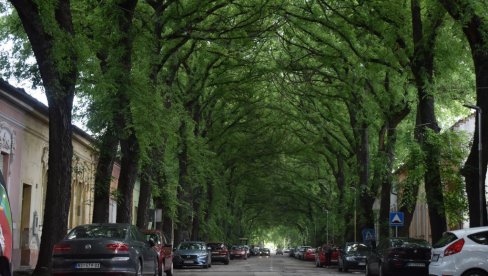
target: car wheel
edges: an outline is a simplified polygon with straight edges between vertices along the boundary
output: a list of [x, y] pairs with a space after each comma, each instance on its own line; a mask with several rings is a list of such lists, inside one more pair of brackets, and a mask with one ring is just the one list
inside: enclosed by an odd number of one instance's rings
[[466, 272], [465, 273], [461, 275], [464, 276], [487, 276], [488, 274], [487, 272], [480, 270], [471, 270]]
[[365, 271], [365, 276], [372, 276], [372, 275], [369, 268], [369, 264], [367, 263], [366, 262]]
[[171, 263], [170, 269], [169, 269], [165, 271], [166, 275], [167, 276], [173, 276], [173, 263]]
[[156, 275], [161, 276], [163, 276], [163, 269], [165, 268], [164, 263], [159, 266], [159, 261], [158, 263], [158, 274]]
[[387, 276], [390, 274], [386, 272], [383, 263], [380, 263], [379, 266], [379, 276]]
[[343, 272], [348, 272], [348, 268], [346, 263], [345, 265], [344, 262], [342, 268], [343, 266], [342, 270], [343, 268]]
[[136, 266], [136, 274], [134, 275], [138, 276], [142, 276], [142, 266], [140, 261], [137, 261]]
[[338, 271], [341, 272], [343, 271], [342, 263], [339, 259], [338, 264]]
[[157, 258], [155, 258], [154, 263], [154, 271], [153, 275], [155, 276], [159, 276], [160, 271], [159, 266], [159, 262]]

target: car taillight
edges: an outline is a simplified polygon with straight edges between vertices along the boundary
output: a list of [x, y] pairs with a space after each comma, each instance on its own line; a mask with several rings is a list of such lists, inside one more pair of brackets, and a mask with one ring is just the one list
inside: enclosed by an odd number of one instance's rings
[[110, 244], [107, 244], [106, 247], [107, 249], [116, 252], [114, 253], [123, 252], [129, 251], [129, 247], [128, 244], [122, 243], [114, 243]]
[[62, 244], [55, 244], [53, 248], [53, 254], [62, 254], [70, 251], [71, 250], [71, 246], [68, 244], [64, 244], [60, 243]]
[[464, 239], [460, 239], [446, 248], [444, 252], [444, 256], [448, 256], [456, 254], [460, 252], [462, 252], [461, 251], [463, 247], [465, 242]]

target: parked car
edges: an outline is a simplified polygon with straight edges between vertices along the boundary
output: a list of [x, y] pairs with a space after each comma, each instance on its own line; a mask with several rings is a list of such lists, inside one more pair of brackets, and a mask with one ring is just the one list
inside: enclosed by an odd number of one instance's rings
[[138, 230], [136, 226], [128, 224], [106, 223], [102, 224], [91, 224], [81, 225], [74, 228], [58, 243], [53, 246], [52, 261], [52, 275], [97, 275], [101, 274], [138, 275], [156, 275], [158, 272], [158, 257], [156, 252], [152, 249], [153, 243], [146, 241], [145, 236]]
[[222, 242], [212, 242], [207, 244], [211, 249], [211, 256], [212, 262], [222, 262], [227, 265], [229, 264], [230, 260], [230, 253], [226, 245]]
[[176, 248], [174, 252], [173, 259], [173, 263], [175, 268], [180, 268], [184, 266], [198, 266], [204, 268], [208, 268], [212, 266], [210, 249], [205, 242], [201, 241], [184, 241], [179, 244]]
[[315, 262], [317, 267], [321, 267], [325, 265], [328, 266], [339, 263], [338, 262], [338, 256], [339, 254], [338, 249], [335, 245], [325, 244], [316, 249], [315, 258]]
[[9, 199], [6, 188], [6, 185], [2, 174], [0, 170], [0, 275], [12, 275], [11, 263], [12, 259], [12, 224], [11, 209]]
[[276, 255], [283, 255], [284, 253], [283, 249], [281, 248], [277, 248], [276, 251]]
[[479, 275], [484, 276], [488, 275], [488, 227], [477, 227], [473, 228], [450, 231], [446, 232], [440, 240], [433, 246], [431, 262], [429, 266], [429, 275], [438, 276], [438, 275], [467, 276], [472, 276]]
[[283, 251], [284, 254], [289, 254], [290, 252], [290, 248], [286, 247], [288, 248], [284, 248]]
[[265, 248], [261, 249], [260, 255], [263, 256], [269, 256], [271, 255], [270, 250], [269, 248]]
[[251, 247], [250, 252], [252, 256], [260, 256], [261, 252], [261, 251], [260, 247], [254, 246], [255, 247]]
[[153, 248], [158, 255], [158, 275], [162, 276], [164, 272], [167, 276], [173, 276], [173, 251], [172, 244], [169, 244], [164, 234], [159, 230], [142, 230], [145, 236], [147, 241], [151, 241], [155, 244]]
[[312, 247], [309, 248], [308, 248], [303, 252], [303, 256], [302, 259], [308, 261], [315, 261], [316, 251], [316, 249]]
[[230, 254], [230, 259], [232, 260], [236, 258], [241, 258], [245, 260], [247, 259], [247, 249], [243, 246], [235, 245], [231, 247]]
[[417, 276], [428, 275], [428, 270], [431, 254], [431, 246], [425, 241], [420, 239], [404, 238], [388, 238], [380, 242], [377, 247], [372, 249], [366, 263], [366, 276], [375, 275], [415, 275]]
[[300, 246], [295, 252], [295, 254], [294, 254], [297, 259], [299, 259], [303, 260], [304, 258], [305, 253], [307, 250], [308, 249], [313, 247], [310, 246]]
[[343, 246], [339, 248], [338, 253], [339, 253], [338, 260], [338, 270], [346, 272], [350, 269], [365, 269], [367, 256], [368, 256], [370, 252], [370, 248], [366, 245], [362, 243], [352, 242], [347, 242]]
[[289, 251], [289, 257], [295, 257], [296, 248], [290, 248]]

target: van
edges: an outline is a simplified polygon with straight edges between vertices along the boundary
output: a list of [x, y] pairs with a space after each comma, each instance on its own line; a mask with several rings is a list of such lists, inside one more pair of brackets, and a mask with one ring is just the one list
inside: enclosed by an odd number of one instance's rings
[[6, 184], [1, 171], [0, 172], [0, 275], [12, 275], [12, 268], [11, 264], [12, 256], [12, 222], [11, 209], [9, 199], [6, 188]]

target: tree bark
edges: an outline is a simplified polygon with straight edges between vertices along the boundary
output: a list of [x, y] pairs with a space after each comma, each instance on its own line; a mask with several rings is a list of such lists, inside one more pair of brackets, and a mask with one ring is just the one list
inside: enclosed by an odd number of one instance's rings
[[121, 167], [118, 185], [117, 213], [116, 220], [120, 223], [131, 223], [132, 217], [132, 205], [133, 192], [138, 170], [138, 164], [140, 157], [140, 147], [137, 139], [136, 132], [133, 126], [132, 113], [130, 106], [130, 98], [128, 95], [131, 91], [132, 51], [133, 47], [132, 26], [135, 8], [137, 4], [138, 0], [125, 0], [117, 3], [115, 8], [118, 13], [116, 17], [116, 28], [120, 33], [120, 38], [115, 42], [113, 56], [115, 60], [115, 70], [117, 73], [113, 78], [118, 85], [116, 98], [118, 105], [115, 116], [115, 125], [119, 135], [122, 156], [121, 157]]
[[431, 134], [437, 135], [440, 131], [436, 118], [434, 105], [434, 98], [431, 93], [427, 89], [433, 82], [434, 47], [437, 35], [437, 30], [442, 21], [443, 13], [431, 17], [432, 25], [431, 29], [426, 31], [423, 26], [421, 11], [421, 5], [419, 0], [411, 0], [412, 25], [413, 31], [414, 55], [412, 65], [412, 70], [416, 83], [418, 95], [418, 108], [417, 112], [418, 118], [415, 132], [417, 141], [419, 142], [427, 158], [425, 160], [426, 168], [424, 179], [427, 200], [429, 207], [429, 213], [432, 239], [433, 243], [440, 239], [442, 235], [447, 229], [447, 223], [444, 202], [443, 188], [440, 173], [440, 146], [428, 138], [429, 133], [427, 129], [431, 130]]
[[[482, 109], [482, 145], [486, 145], [488, 145], [488, 130], [487, 126], [488, 114], [488, 53], [486, 49], [488, 46], [488, 40], [486, 31], [488, 27], [488, 21], [484, 15], [476, 14], [477, 10], [472, 2], [455, 0], [439, 0], [451, 16], [462, 24], [463, 31], [470, 45], [471, 53], [474, 63], [476, 79], [476, 94], [477, 100], [476, 105]], [[461, 172], [465, 178], [466, 184], [466, 190], [468, 197], [470, 225], [472, 227], [483, 226], [488, 225], [487, 218], [485, 191], [485, 185], [479, 189], [478, 162], [478, 138], [480, 134], [476, 126], [472, 147], [467, 160]], [[488, 158], [488, 151], [485, 146], [482, 152], [482, 167], [481, 182], [485, 183]], [[481, 205], [479, 198], [480, 193], [482, 197]], [[478, 125], [478, 118], [476, 118], [476, 125]], [[484, 214], [480, 214], [480, 206], [483, 213]], [[479, 220], [481, 215], [482, 221]], [[479, 11], [481, 13], [486, 11]]]
[[179, 166], [179, 176], [178, 201], [186, 204], [181, 204], [178, 208], [178, 222], [175, 231], [175, 243], [178, 243], [184, 239], [189, 238], [189, 235], [183, 230], [188, 229], [188, 226], [191, 222], [190, 217], [184, 205], [190, 203], [190, 199], [188, 195], [189, 191], [189, 186], [187, 182], [188, 172], [188, 156], [187, 133], [187, 124], [183, 119], [180, 124], [179, 134], [180, 138], [180, 147], [178, 156]]
[[[54, 37], [55, 32], [45, 26], [43, 16], [48, 16], [42, 13], [36, 1], [22, 0], [10, 0], [18, 14], [32, 47], [38, 66], [45, 90], [49, 106], [49, 144], [48, 179], [46, 195], [46, 202], [50, 203], [45, 205], [42, 233], [38, 261], [33, 275], [42, 275], [46, 273], [51, 262], [52, 249], [55, 243], [64, 237], [66, 233], [70, 203], [73, 149], [72, 144], [72, 108], [77, 76], [77, 54], [72, 46], [62, 53], [57, 52], [58, 56], [54, 55], [54, 49], [61, 39], [60, 37]], [[54, 8], [55, 26], [48, 26], [52, 28], [56, 28], [66, 37], [61, 43], [72, 43], [67, 39], [74, 39], [75, 34], [73, 26], [69, 1], [60, 1]], [[66, 61], [63, 69], [57, 67], [57, 59], [62, 59]]]
[[133, 191], [137, 175], [138, 167], [138, 163], [140, 156], [140, 151], [138, 142], [135, 133], [130, 133], [128, 138], [120, 140], [122, 154], [121, 163], [121, 170], [118, 185], [118, 192], [119, 190], [117, 209], [117, 217], [116, 219], [118, 223], [132, 223], [132, 207]]
[[150, 205], [152, 181], [153, 177], [157, 177], [154, 172], [151, 168], [154, 164], [146, 164], [142, 171], [139, 175], [140, 175], [140, 189], [138, 205], [137, 216], [137, 220], [136, 225], [141, 229], [148, 229], [148, 223], [149, 219], [148, 212]]
[[118, 140], [116, 135], [110, 126], [103, 135], [101, 139], [101, 145], [99, 149], [99, 157], [95, 174], [95, 178], [94, 207], [92, 219], [93, 219], [93, 223], [107, 223], [109, 220], [110, 194], [110, 189], [112, 177], [112, 173], [119, 141]]

